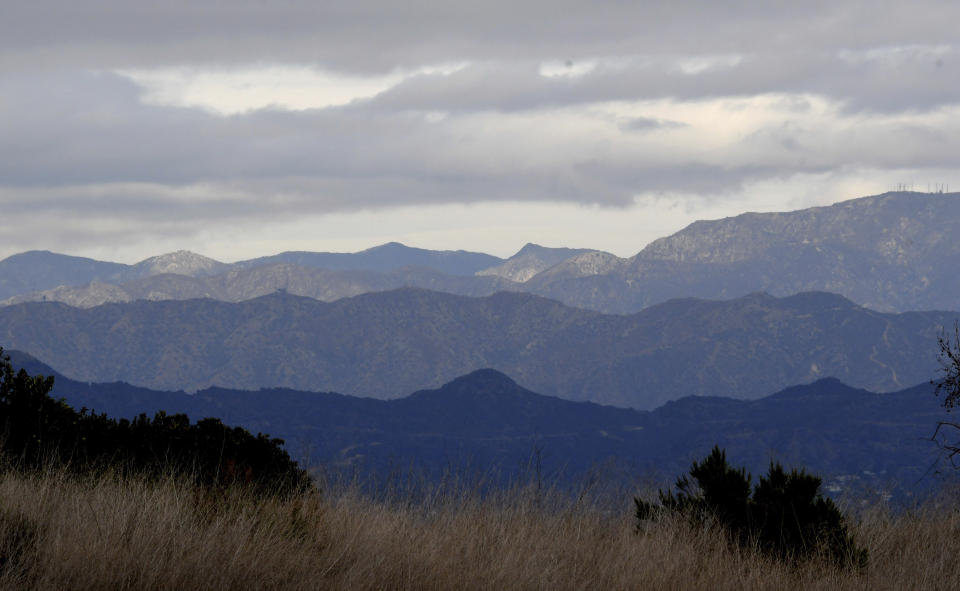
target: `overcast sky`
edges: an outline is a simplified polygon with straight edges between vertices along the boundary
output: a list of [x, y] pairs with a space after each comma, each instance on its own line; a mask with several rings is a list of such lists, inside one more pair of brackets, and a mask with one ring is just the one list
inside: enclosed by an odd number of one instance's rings
[[755, 211], [789, 210], [883, 192], [906, 182], [923, 191], [936, 182], [960, 187], [960, 3], [953, 1], [710, 2], [542, 1], [265, 1], [3, 0], [0, 8], [0, 257], [32, 248], [131, 262], [182, 247], [227, 261], [290, 250], [351, 251], [394, 240], [426, 248], [480, 250], [507, 257], [527, 242], [603, 249], [625, 256], [695, 220]]

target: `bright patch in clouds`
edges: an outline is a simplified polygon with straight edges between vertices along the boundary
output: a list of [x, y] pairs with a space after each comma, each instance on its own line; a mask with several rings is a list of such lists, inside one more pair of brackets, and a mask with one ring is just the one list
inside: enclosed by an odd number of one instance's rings
[[200, 108], [228, 116], [265, 108], [296, 110], [314, 109], [345, 105], [357, 100], [369, 99], [399, 84], [409, 78], [422, 75], [449, 75], [465, 67], [465, 63], [427, 66], [408, 71], [396, 70], [383, 75], [361, 76], [301, 66], [275, 65], [225, 69], [213, 69], [186, 67], [148, 69], [122, 69], [114, 72], [133, 81], [144, 88], [142, 99], [147, 105]]
[[735, 67], [743, 61], [744, 56], [740, 55], [715, 55], [711, 56], [697, 56], [686, 58], [682, 58], [676, 61], [677, 68], [684, 74], [694, 76], [712, 70], [716, 70]]

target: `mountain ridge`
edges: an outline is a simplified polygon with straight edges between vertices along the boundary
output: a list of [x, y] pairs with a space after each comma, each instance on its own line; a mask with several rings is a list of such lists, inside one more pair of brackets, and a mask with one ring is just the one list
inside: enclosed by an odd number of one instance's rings
[[408, 267], [425, 267], [456, 276], [469, 276], [484, 268], [501, 263], [504, 260], [489, 254], [462, 250], [445, 250], [441, 251], [410, 247], [398, 242], [389, 242], [352, 253], [339, 253], [296, 251], [288, 251], [273, 255], [240, 261], [234, 264], [235, 269], [243, 269], [278, 262], [291, 263], [306, 267], [324, 268], [328, 270], [380, 271], [390, 271]]
[[238, 303], [199, 300], [141, 301], [80, 309], [54, 303], [30, 303], [0, 308], [0, 339], [10, 348], [26, 350], [82, 381], [123, 380], [150, 388], [195, 390], [214, 385], [237, 388], [284, 387], [306, 390], [332, 390], [377, 398], [433, 387], [478, 368], [491, 367], [516, 377], [544, 395], [650, 409], [685, 395], [720, 395], [750, 399], [789, 385], [829, 376], [876, 391], [890, 391], [928, 379], [936, 370], [936, 335], [959, 316], [951, 312], [881, 313], [863, 308], [835, 294], [813, 293], [781, 298], [759, 293], [728, 301], [677, 299], [628, 315], [609, 315], [573, 308], [529, 293], [507, 292], [475, 298], [404, 287], [393, 291], [367, 293], [329, 303], [279, 292]]
[[517, 283], [523, 283], [543, 272], [566, 260], [592, 251], [586, 249], [558, 248], [545, 247], [532, 243], [527, 243], [515, 254], [499, 264], [476, 272], [476, 275], [495, 275]]
[[[394, 241], [353, 253], [336, 253], [289, 251], [270, 256], [227, 263], [184, 250], [153, 256], [132, 265], [102, 261], [44, 251], [29, 251], [12, 255], [0, 261], [0, 302], [41, 301], [63, 297], [77, 301], [97, 301], [97, 294], [82, 291], [93, 283], [101, 284], [112, 294], [118, 294], [125, 301], [143, 298], [136, 285], [138, 281], [163, 276], [179, 276], [202, 279], [277, 263], [295, 264], [306, 269], [325, 268], [329, 271], [380, 272], [394, 272], [421, 267], [448, 274], [455, 280], [473, 276], [475, 272], [504, 260], [492, 255], [461, 250], [453, 251], [436, 251], [410, 247]], [[100, 303], [107, 303], [109, 296], [99, 295]]]
[[[936, 422], [946, 416], [928, 383], [884, 395], [854, 388], [832, 378], [792, 387], [750, 401], [715, 397], [686, 397], [648, 412], [563, 400], [528, 390], [503, 373], [486, 368], [458, 377], [432, 390], [420, 391], [390, 400], [363, 399], [334, 393], [315, 393], [276, 389], [245, 391], [212, 388], [194, 393], [152, 391], [123, 384], [90, 384], [65, 377], [26, 354], [8, 350], [14, 365], [35, 374], [54, 375], [54, 396], [64, 396], [69, 404], [128, 419], [142, 412], [187, 412], [193, 419], [210, 416], [286, 439], [290, 452], [328, 474], [343, 470], [350, 474], [389, 474], [399, 470], [424, 470], [427, 478], [448, 478], [451, 467], [510, 477], [521, 473], [536, 452], [545, 477], [576, 484], [579, 477], [597, 478], [597, 465], [605, 465], [607, 479], [623, 473], [630, 484], [638, 477], [674, 476], [718, 444], [754, 472], [763, 470], [772, 459], [813, 470], [826, 478], [827, 488], [844, 494], [880, 490], [909, 492], [937, 484], [924, 475], [939, 453], [929, 437]], [[611, 460], [618, 464], [620, 472], [610, 473]]]
[[[366, 292], [410, 286], [481, 297], [503, 289], [531, 292], [573, 306], [607, 313], [628, 314], [676, 297], [735, 298], [760, 289], [778, 296], [810, 291], [836, 292], [870, 309], [892, 312], [915, 310], [960, 310], [960, 278], [950, 271], [960, 252], [952, 237], [960, 232], [960, 193], [932, 194], [893, 192], [788, 212], [748, 213], [717, 220], [700, 220], [671, 235], [653, 241], [629, 259], [586, 249], [549, 248], [530, 243], [508, 259], [463, 251], [427, 251], [392, 242], [355, 253], [289, 252], [231, 264], [225, 273], [209, 275], [228, 267], [188, 268], [196, 280], [191, 283], [170, 275], [154, 275], [149, 289], [140, 275], [107, 266], [83, 275], [74, 268], [63, 281], [52, 278], [63, 265], [51, 263], [41, 282], [42, 266], [18, 271], [16, 256], [0, 261], [0, 304], [52, 300], [87, 306], [113, 300], [182, 299], [204, 295], [231, 302], [281, 288], [327, 301]], [[289, 263], [285, 278], [262, 267]], [[87, 287], [63, 287], [64, 282], [76, 284], [88, 276]]]

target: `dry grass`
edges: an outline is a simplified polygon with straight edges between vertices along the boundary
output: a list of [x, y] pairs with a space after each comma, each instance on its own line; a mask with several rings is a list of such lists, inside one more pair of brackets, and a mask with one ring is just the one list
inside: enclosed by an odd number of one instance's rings
[[529, 491], [515, 491], [502, 498], [478, 500], [470, 493], [416, 504], [376, 502], [350, 492], [303, 496], [285, 501], [255, 499], [236, 491], [204, 495], [182, 482], [103, 478], [79, 481], [54, 472], [29, 477], [11, 471], [0, 476], [0, 589], [352, 589], [956, 589], [960, 584], [960, 512], [941, 508], [896, 516], [878, 509], [868, 512], [854, 527], [859, 541], [870, 549], [870, 566], [863, 572], [840, 571], [817, 561], [795, 569], [731, 547], [716, 532], [694, 532], [679, 524], [660, 523], [636, 535], [627, 498], [622, 514], [612, 515], [580, 503], [559, 503]]

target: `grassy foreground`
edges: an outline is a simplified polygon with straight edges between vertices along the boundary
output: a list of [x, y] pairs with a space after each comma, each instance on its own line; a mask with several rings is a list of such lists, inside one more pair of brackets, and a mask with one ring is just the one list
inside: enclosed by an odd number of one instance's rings
[[104, 476], [84, 479], [55, 472], [27, 475], [9, 470], [0, 476], [0, 589], [353, 589], [956, 589], [960, 580], [960, 513], [955, 509], [930, 509], [894, 517], [878, 509], [853, 522], [853, 533], [870, 551], [870, 564], [863, 573], [837, 569], [819, 560], [793, 568], [729, 546], [717, 532], [694, 532], [679, 523], [659, 523], [637, 535], [628, 502], [621, 514], [613, 515], [570, 501], [564, 507], [530, 491], [514, 491], [499, 499], [473, 500], [469, 494], [417, 504], [376, 502], [349, 491], [321, 496], [313, 492], [287, 499], [255, 497], [236, 489], [207, 494], [183, 480], [154, 481]]

